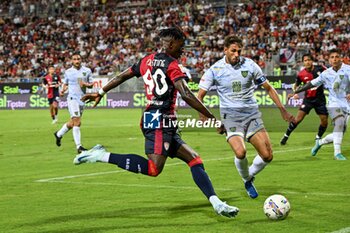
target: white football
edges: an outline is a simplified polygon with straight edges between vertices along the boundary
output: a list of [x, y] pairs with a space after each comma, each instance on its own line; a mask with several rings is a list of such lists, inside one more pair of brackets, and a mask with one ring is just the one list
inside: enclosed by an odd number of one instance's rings
[[291, 207], [289, 201], [283, 195], [275, 194], [276, 195], [269, 196], [264, 203], [263, 209], [265, 214], [269, 219], [276, 220], [280, 220], [285, 219], [288, 215], [290, 211]]

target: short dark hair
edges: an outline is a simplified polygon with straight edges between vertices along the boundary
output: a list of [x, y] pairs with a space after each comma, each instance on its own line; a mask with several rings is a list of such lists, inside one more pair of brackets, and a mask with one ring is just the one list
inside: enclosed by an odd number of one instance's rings
[[160, 30], [159, 35], [160, 38], [164, 38], [169, 37], [176, 40], [185, 40], [186, 38], [186, 37], [182, 30], [178, 27], [171, 27], [169, 28], [168, 28]]
[[260, 60], [260, 56], [258, 55], [256, 55], [251, 58], [255, 61], [259, 61]]
[[237, 44], [240, 46], [238, 47], [243, 47], [243, 43], [241, 39], [238, 37], [234, 35], [230, 35], [226, 37], [224, 41], [224, 45], [226, 48], [230, 47], [231, 44]]
[[342, 54], [341, 50], [337, 48], [335, 48], [330, 50], [329, 51], [329, 55], [333, 53], [336, 53], [340, 55]]
[[76, 51], [72, 52], [71, 58], [72, 57], [76, 55], [80, 55], [78, 56], [82, 57], [80, 53], [80, 51]]
[[303, 62], [305, 57], [309, 57], [313, 62], [314, 60], [313, 56], [309, 53], [307, 53], [303, 55], [302, 58], [302, 60]]

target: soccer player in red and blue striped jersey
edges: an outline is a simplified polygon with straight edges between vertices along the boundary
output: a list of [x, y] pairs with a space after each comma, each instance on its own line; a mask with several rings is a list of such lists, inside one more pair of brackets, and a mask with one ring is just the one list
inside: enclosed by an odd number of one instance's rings
[[[198, 154], [183, 141], [177, 131], [176, 124], [165, 125], [164, 122], [176, 122], [175, 103], [177, 92], [179, 92], [186, 103], [207, 117], [216, 121], [214, 116], [195, 96], [189, 89], [185, 80], [186, 76], [179, 66], [178, 60], [183, 52], [185, 37], [184, 33], [178, 28], [175, 27], [161, 30], [159, 35], [163, 44], [163, 51], [147, 55], [131, 67], [118, 75], [97, 93], [84, 95], [82, 101], [95, 101], [95, 107], [99, 102], [104, 94], [134, 76], [143, 78], [146, 95], [148, 102], [141, 121], [141, 128], [145, 138], [145, 152], [147, 159], [142, 156], [134, 154], [120, 154], [107, 152], [102, 145], [97, 145], [90, 150], [80, 153], [74, 160], [74, 164], [97, 162], [104, 162], [114, 164], [123, 169], [133, 172], [156, 177], [161, 173], [168, 157], [174, 158], [178, 158], [188, 164], [194, 181], [210, 202], [217, 214], [231, 218], [236, 216], [240, 212], [238, 208], [228, 205], [217, 197], [209, 177], [205, 171], [202, 160]], [[222, 127], [219, 127], [219, 131], [222, 131]]]

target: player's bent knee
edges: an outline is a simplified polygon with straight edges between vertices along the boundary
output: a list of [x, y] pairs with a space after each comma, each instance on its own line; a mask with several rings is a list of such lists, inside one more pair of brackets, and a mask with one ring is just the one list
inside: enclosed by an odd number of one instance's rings
[[272, 155], [266, 159], [262, 159], [265, 161], [263, 162], [269, 163], [273, 160], [273, 156]]
[[74, 122], [73, 120], [73, 125], [79, 127], [81, 126], [81, 121], [79, 120], [75, 120]]
[[323, 127], [327, 127], [328, 125], [328, 119], [323, 120], [325, 119], [321, 120], [320, 125]]
[[245, 154], [243, 155], [236, 154], [235, 157], [238, 159], [244, 159], [246, 157]]
[[236, 158], [240, 159], [244, 159], [246, 156], [246, 150], [238, 150], [240, 151], [235, 151], [235, 154]]
[[148, 175], [153, 177], [157, 177], [160, 173], [159, 169], [157, 167], [153, 161], [149, 159], [148, 162]]
[[267, 163], [271, 162], [273, 160], [273, 156], [272, 152], [270, 153], [268, 153], [260, 155], [263, 161]]
[[72, 129], [74, 125], [72, 121], [68, 121], [70, 122], [67, 122], [66, 126], [70, 129]]

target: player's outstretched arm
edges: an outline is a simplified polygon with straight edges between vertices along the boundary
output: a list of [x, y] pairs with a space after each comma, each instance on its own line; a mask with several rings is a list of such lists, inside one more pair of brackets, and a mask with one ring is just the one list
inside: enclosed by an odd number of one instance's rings
[[60, 95], [61, 97], [65, 95], [64, 94], [67, 90], [68, 89], [68, 85], [64, 83], [60, 92]]
[[276, 91], [270, 84], [268, 81], [267, 81], [262, 84], [262, 85], [264, 88], [268, 93], [271, 98], [279, 109], [281, 113], [282, 117], [285, 121], [291, 122], [295, 120], [293, 115], [289, 113], [281, 102]]
[[[197, 95], [197, 97], [203, 104], [204, 97], [206, 96], [207, 92], [207, 91], [201, 88], [200, 88]], [[204, 121], [208, 120], [207, 119], [204, 115], [199, 112], [199, 116], [200, 120]]]
[[[207, 118], [213, 119], [216, 120], [215, 116], [214, 116], [192, 92], [187, 85], [186, 81], [183, 78], [175, 82], [175, 87], [179, 92], [183, 100], [189, 105]], [[217, 133], [221, 134], [225, 133], [225, 129], [223, 125], [220, 126], [222, 127], [217, 128]]]
[[305, 85], [301, 86], [300, 86], [293, 92], [296, 94], [307, 90], [311, 88], [316, 87], [310, 82], [306, 83]]
[[293, 93], [289, 94], [288, 95], [288, 100], [291, 98], [295, 99], [299, 99], [300, 98], [298, 94], [294, 93], [294, 91], [300, 86], [296, 83], [295, 82], [292, 89], [293, 91]]
[[175, 82], [175, 87], [179, 92], [183, 100], [189, 105], [193, 108], [195, 109], [206, 117], [209, 118], [214, 118], [215, 120], [215, 117], [200, 101], [193, 93], [189, 88], [187, 85], [186, 81], [184, 79], [180, 79]]
[[81, 100], [88, 103], [89, 102], [93, 101], [95, 102], [93, 106], [94, 107], [96, 107], [102, 98], [105, 93], [118, 86], [127, 80], [135, 76], [134, 75], [134, 74], [130, 68], [128, 68], [128, 69], [124, 71], [117, 75], [96, 93], [87, 94], [82, 97]]

